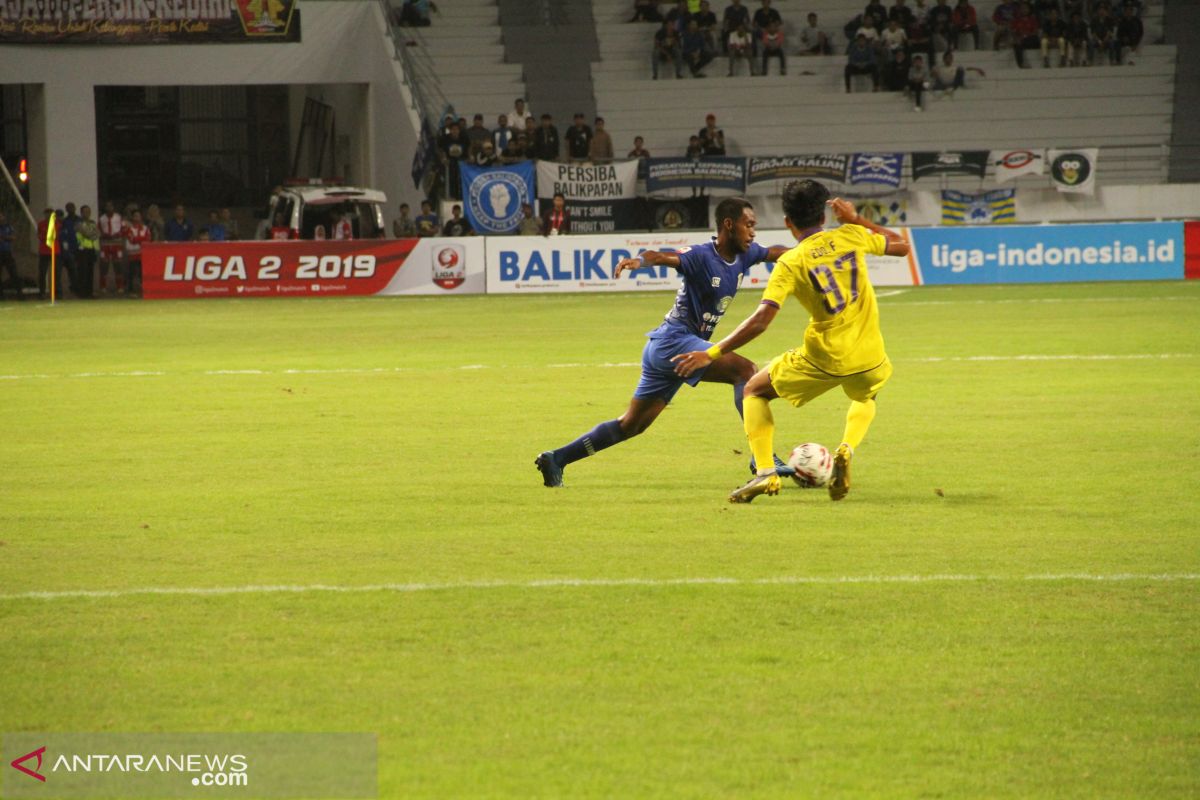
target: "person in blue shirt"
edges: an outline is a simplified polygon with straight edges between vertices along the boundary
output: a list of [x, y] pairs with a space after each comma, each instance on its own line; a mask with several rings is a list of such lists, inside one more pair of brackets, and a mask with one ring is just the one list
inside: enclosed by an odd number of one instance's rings
[[0, 210], [0, 301], [4, 298], [3, 278], [6, 273], [9, 277], [11, 286], [15, 289], [18, 301], [24, 299], [22, 288], [13, 254], [13, 244], [15, 240], [15, 228], [8, 222], [4, 213]]
[[[754, 363], [737, 354], [721, 355], [705, 368], [684, 378], [676, 374], [671, 357], [709, 347], [711, 335], [736, 294], [745, 273], [758, 262], [774, 262], [790, 248], [782, 246], [766, 248], [754, 242], [757, 220], [752, 206], [744, 197], [725, 198], [716, 208], [717, 234], [709, 243], [672, 252], [646, 251], [636, 257], [623, 259], [614, 270], [614, 279], [626, 271], [652, 266], [667, 266], [677, 270], [683, 280], [673, 305], [661, 324], [647, 334], [648, 340], [643, 350], [641, 376], [627, 410], [619, 418], [606, 421], [561, 448], [543, 452], [534, 460], [546, 487], [562, 487], [565, 466], [646, 431], [684, 383], [695, 387], [700, 381], [723, 383], [733, 385], [735, 406], [740, 416], [744, 384], [756, 372]], [[776, 457], [778, 474], [791, 475], [791, 470]]]
[[184, 206], [176, 205], [173, 218], [167, 221], [164, 228], [166, 241], [177, 242], [187, 242], [193, 240], [195, 233], [194, 225], [186, 216]]

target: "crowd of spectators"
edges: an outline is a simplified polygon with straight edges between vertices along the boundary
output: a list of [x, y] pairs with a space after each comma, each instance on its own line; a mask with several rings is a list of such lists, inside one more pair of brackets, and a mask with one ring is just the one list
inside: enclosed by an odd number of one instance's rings
[[[148, 242], [230, 241], [238, 239], [238, 224], [228, 207], [209, 211], [206, 224], [198, 229], [191, 221], [184, 206], [176, 205], [170, 218], [164, 218], [159, 206], [150, 203], [144, 211], [135, 203], [128, 203], [120, 211], [112, 200], [104, 202], [100, 214], [94, 215], [93, 207], [67, 202], [62, 209], [45, 208], [37, 225], [38, 261], [38, 297], [45, 300], [49, 292], [51, 264], [56, 264], [55, 288], [56, 300], [64, 296], [64, 277], [70, 293], [79, 298], [91, 298], [101, 294], [138, 296], [141, 290], [141, 247]], [[17, 297], [23, 300], [23, 290], [17, 275], [12, 253], [14, 235], [12, 226], [0, 213], [0, 299], [5, 294], [4, 277], [7, 272], [7, 288], [14, 290]], [[53, 218], [54, 237], [48, 236]]]
[[[758, 0], [761, 6], [752, 12], [741, 0], [729, 0], [719, 18], [707, 0], [686, 0], [665, 4], [649, 0], [635, 0], [632, 21], [658, 22], [651, 46], [651, 75], [656, 80], [663, 65], [671, 66], [677, 79], [684, 77], [685, 68], [693, 78], [705, 78], [704, 68], [720, 56], [724, 57], [729, 77], [740, 72], [744, 61], [748, 75], [766, 75], [771, 61], [777, 62], [779, 74], [786, 75], [788, 55], [830, 55], [833, 51], [830, 34], [821, 28], [817, 15], [810, 12], [791, 44], [782, 17], [769, 0]], [[945, 53], [957, 51], [968, 40], [977, 51], [982, 44], [980, 23], [985, 13], [966, 0], [907, 0], [869, 0], [863, 11], [844, 24], [847, 92], [852, 90], [855, 75], [869, 76], [875, 91], [904, 83], [907, 91], [910, 70], [919, 75], [915, 55], [921, 55], [921, 64], [935, 79]], [[993, 49], [1011, 48], [1018, 67], [1029, 68], [1025, 55], [1030, 49], [1041, 53], [1043, 68], [1131, 63], [1143, 40], [1142, 0], [999, 0], [990, 9]]]

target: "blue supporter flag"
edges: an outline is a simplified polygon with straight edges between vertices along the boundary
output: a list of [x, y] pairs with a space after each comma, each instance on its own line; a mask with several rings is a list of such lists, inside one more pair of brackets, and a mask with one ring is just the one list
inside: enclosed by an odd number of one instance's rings
[[475, 232], [481, 234], [507, 234], [516, 231], [522, 219], [522, 205], [528, 203], [532, 205], [534, 194], [534, 161], [523, 161], [508, 165], [487, 167], [461, 164], [462, 193], [466, 218]]
[[902, 168], [904, 157], [904, 153], [855, 153], [851, 161], [848, 170], [848, 182], [853, 185], [868, 183], [880, 184], [895, 188], [900, 185], [902, 174]]

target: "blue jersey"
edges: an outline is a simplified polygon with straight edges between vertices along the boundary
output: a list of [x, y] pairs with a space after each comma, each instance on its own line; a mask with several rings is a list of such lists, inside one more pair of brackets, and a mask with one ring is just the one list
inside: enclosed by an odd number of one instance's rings
[[725, 261], [717, 251], [715, 241], [699, 246], [681, 248], [677, 253], [680, 259], [679, 272], [683, 280], [673, 306], [660, 326], [647, 335], [652, 338], [661, 338], [683, 333], [691, 334], [709, 340], [715, 328], [736, 294], [745, 273], [755, 264], [766, 260], [768, 250], [757, 243], [751, 243], [747, 251], [737, 256], [732, 263]]

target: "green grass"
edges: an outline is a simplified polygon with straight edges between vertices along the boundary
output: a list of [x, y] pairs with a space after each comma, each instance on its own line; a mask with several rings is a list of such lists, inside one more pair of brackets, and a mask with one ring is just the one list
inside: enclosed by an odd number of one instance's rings
[[[1197, 575], [1200, 566], [1200, 283], [921, 289], [881, 298], [884, 331], [895, 369], [843, 503], [798, 488], [736, 508], [724, 500], [746, 471], [747, 450], [727, 386], [686, 387], [646, 435], [568, 468], [565, 490], [544, 490], [531, 459], [624, 410], [637, 368], [577, 366], [637, 362], [644, 337], [669, 306], [669, 294], [353, 300], [203, 301], [0, 305], [0, 376], [0, 444], [0, 731], [369, 731], [379, 733], [381, 797], [1195, 797], [1200, 791], [1200, 580], [1026, 580], [1026, 575]], [[25, 592], [319, 584], [348, 587], [389, 583], [455, 584], [431, 591], [30, 598]], [[840, 438], [846, 400], [834, 391], [801, 411], [776, 403], [777, 447]], [[744, 353], [760, 363], [800, 341], [803, 318], [792, 306]], [[974, 575], [953, 581], [767, 584], [761, 578]], [[547, 579], [663, 581], [718, 577], [740, 579], [730, 584], [528, 586]], [[1104, 360], [953, 360], [1018, 355], [1123, 356]], [[730, 308], [726, 332], [758, 302], [748, 291]]]

